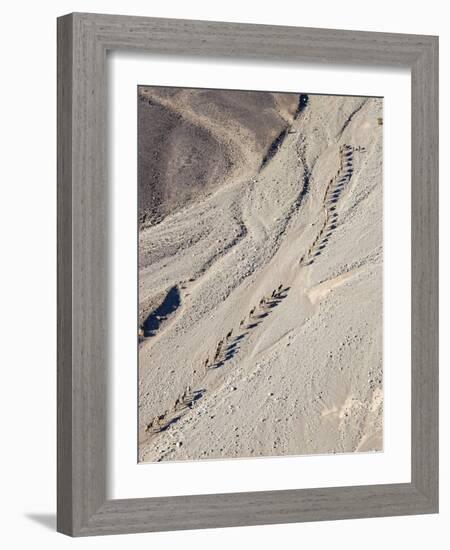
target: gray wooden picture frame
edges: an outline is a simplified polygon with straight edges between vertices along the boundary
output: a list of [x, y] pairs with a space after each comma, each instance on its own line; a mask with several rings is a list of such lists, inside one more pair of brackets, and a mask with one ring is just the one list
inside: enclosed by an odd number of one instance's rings
[[[438, 511], [438, 37], [366, 32], [75, 13], [58, 18], [58, 426], [57, 531], [74, 536], [204, 528], [434, 513]], [[126, 49], [159, 54], [202, 56], [347, 64], [382, 65], [411, 68], [412, 82], [412, 365], [412, 440], [411, 483], [117, 500], [107, 500], [107, 438], [108, 304], [108, 189], [106, 147], [106, 51]]]

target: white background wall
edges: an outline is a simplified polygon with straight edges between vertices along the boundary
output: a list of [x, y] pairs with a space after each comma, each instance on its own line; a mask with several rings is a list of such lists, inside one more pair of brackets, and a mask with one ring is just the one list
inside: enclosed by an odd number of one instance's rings
[[[450, 97], [450, 28], [445, 3], [439, 0], [396, 2], [389, 0], [318, 0], [314, 2], [298, 2], [291, 0], [228, 0], [224, 2], [201, 0], [176, 0], [155, 2], [112, 0], [106, 3], [96, 0], [21, 2], [11, 0], [2, 5], [0, 112], [0, 137], [1, 143], [0, 230], [2, 267], [0, 273], [1, 372], [2, 376], [0, 405], [1, 477], [1, 541], [5, 548], [45, 547], [50, 549], [71, 547], [82, 548], [139, 548], [149, 545], [153, 550], [185, 547], [194, 548], [323, 548], [327, 547], [377, 549], [399, 546], [410, 549], [448, 547], [450, 513], [449, 472], [449, 373], [448, 333], [450, 309], [448, 285], [441, 285], [441, 331], [442, 335], [441, 374], [441, 514], [433, 516], [375, 519], [295, 525], [254, 527], [71, 540], [55, 532], [55, 452], [56, 270], [56, 16], [73, 11], [84, 11], [196, 19], [201, 19], [440, 35], [441, 98]], [[450, 199], [448, 177], [450, 141], [448, 101], [441, 101], [441, 107], [441, 281], [449, 280], [449, 217], [445, 209]]]

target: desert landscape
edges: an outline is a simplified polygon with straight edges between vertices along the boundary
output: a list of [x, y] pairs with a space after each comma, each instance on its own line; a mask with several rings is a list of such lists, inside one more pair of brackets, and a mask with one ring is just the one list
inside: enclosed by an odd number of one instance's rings
[[147, 462], [383, 451], [383, 298], [382, 161], [383, 125], [382, 98], [139, 86], [138, 90], [139, 288], [139, 388], [139, 462]]

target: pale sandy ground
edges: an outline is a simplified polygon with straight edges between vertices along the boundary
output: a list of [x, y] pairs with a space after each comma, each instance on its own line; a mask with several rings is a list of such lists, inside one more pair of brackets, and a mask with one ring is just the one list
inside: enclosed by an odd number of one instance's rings
[[140, 302], [161, 302], [172, 286], [180, 296], [180, 305], [160, 321], [159, 329], [140, 344], [139, 411], [140, 461], [243, 457], [382, 450], [382, 128], [378, 119], [383, 116], [381, 99], [310, 96], [308, 105], [296, 120], [278, 152], [261, 171], [250, 178], [235, 179], [209, 196], [164, 219], [162, 223], [140, 231]]

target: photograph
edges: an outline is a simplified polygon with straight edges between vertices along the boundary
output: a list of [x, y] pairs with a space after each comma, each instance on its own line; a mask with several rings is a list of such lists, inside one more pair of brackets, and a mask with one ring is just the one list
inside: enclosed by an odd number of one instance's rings
[[[441, 489], [450, 478], [450, 400], [444, 398], [450, 383], [450, 350], [445, 337], [450, 324], [450, 293], [444, 281], [450, 277], [450, 218], [445, 212], [450, 196], [444, 153], [450, 150], [449, 110], [450, 74], [450, 28], [442, 2], [404, 4], [381, 0], [369, 10], [359, 1], [310, 3], [179, 0], [164, 2], [59, 0], [42, 3], [8, 3], [3, 10], [2, 119], [3, 152], [2, 223], [3, 247], [3, 395], [2, 537], [5, 548], [59, 550], [126, 549], [265, 550], [306, 547], [316, 550], [383, 550], [399, 540], [407, 550], [441, 549], [450, 525], [450, 491]], [[39, 314], [32, 330], [21, 330], [28, 311]]]
[[268, 457], [383, 451], [383, 98], [260, 91], [179, 88], [141, 85], [137, 87], [138, 138], [138, 462], [149, 462]]

